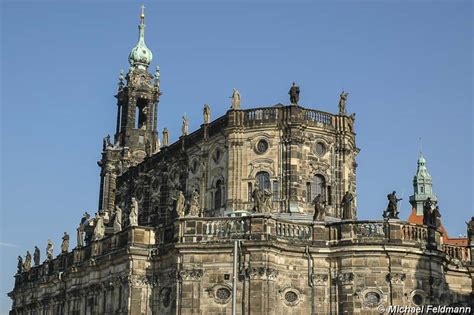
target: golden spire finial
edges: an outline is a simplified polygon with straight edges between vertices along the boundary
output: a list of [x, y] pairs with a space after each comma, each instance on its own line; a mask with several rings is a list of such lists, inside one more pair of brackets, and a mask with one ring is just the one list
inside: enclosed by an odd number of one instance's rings
[[140, 18], [142, 22], [144, 21], [145, 17], [145, 7], [143, 3], [141, 6], [141, 13]]

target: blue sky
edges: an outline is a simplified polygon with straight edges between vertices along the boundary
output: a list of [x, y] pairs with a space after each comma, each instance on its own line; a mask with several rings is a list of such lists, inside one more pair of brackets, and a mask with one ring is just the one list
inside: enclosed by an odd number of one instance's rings
[[[419, 138], [423, 138], [423, 150], [439, 201], [443, 222], [452, 236], [465, 233], [465, 222], [473, 214], [473, 94], [473, 9], [470, 1], [241, 1], [163, 1], [146, 3], [146, 42], [154, 54], [153, 65], [160, 64], [162, 91], [159, 112], [159, 128], [168, 127], [172, 141], [179, 135], [181, 116], [185, 111], [190, 118], [190, 130], [201, 125], [203, 103], [211, 104], [213, 119], [228, 110], [232, 88], [238, 88], [242, 96], [242, 107], [247, 108], [288, 102], [288, 88], [293, 80], [301, 86], [301, 105], [335, 113], [341, 88], [349, 92], [348, 110], [356, 113], [357, 144], [361, 149], [358, 159], [358, 217], [364, 219], [380, 219], [388, 191], [397, 190], [403, 197], [401, 217], [407, 218], [411, 209], [408, 201], [419, 152]], [[58, 250], [62, 233], [67, 230], [75, 241], [74, 231], [84, 210], [94, 213], [98, 204], [99, 170], [96, 161], [100, 159], [101, 140], [107, 133], [114, 134], [115, 95], [119, 70], [128, 70], [127, 56], [137, 39], [139, 3], [134, 1], [89, 1], [73, 2], [47, 1], [1, 1], [2, 34], [1, 39], [1, 204], [0, 248], [1, 252], [0, 313], [5, 313], [11, 304], [4, 294], [12, 288], [17, 256], [39, 245], [43, 255], [48, 238], [53, 239]]]

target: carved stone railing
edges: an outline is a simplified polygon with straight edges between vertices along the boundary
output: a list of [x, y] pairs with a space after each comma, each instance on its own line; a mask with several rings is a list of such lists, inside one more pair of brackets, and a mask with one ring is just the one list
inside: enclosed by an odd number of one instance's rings
[[389, 241], [388, 223], [384, 221], [343, 221], [330, 224], [329, 240], [331, 245], [336, 245], [340, 242], [346, 243], [348, 242], [355, 243], [368, 242], [366, 243]]
[[468, 247], [460, 245], [455, 245], [443, 244], [442, 247], [443, 251], [449, 256], [455, 260], [457, 260], [461, 262], [466, 262], [471, 261], [470, 252]]
[[244, 120], [247, 125], [251, 125], [267, 123], [272, 123], [277, 121], [279, 116], [278, 108], [274, 107], [267, 107], [265, 108], [258, 108], [254, 109], [246, 110], [243, 112], [245, 113]]
[[318, 124], [318, 123], [326, 125], [331, 125], [333, 122], [332, 115], [328, 113], [310, 109], [305, 109], [304, 112], [304, 120], [308, 122]]
[[276, 221], [276, 236], [280, 238], [285, 238], [305, 241], [312, 240], [312, 224], [300, 224], [302, 223], [297, 224], [288, 222], [280, 221]]
[[425, 244], [428, 242], [428, 231], [426, 226], [424, 226], [413, 224], [412, 224], [407, 223], [402, 226], [401, 230], [402, 238], [405, 242], [412, 242], [416, 243]]

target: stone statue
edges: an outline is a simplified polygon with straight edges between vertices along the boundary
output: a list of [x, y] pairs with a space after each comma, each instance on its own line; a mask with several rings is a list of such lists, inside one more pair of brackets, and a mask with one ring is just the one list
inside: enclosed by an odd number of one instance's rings
[[182, 136], [185, 136], [189, 134], [189, 120], [186, 116], [182, 116]]
[[96, 241], [100, 240], [104, 237], [105, 233], [105, 227], [103, 217], [98, 213], [96, 213], [95, 220], [94, 237], [94, 241]]
[[231, 98], [231, 109], [236, 110], [236, 109], [240, 109], [241, 97], [240, 92], [236, 89], [234, 87], [233, 92]]
[[267, 189], [266, 188], [263, 192], [263, 201], [262, 212], [265, 213], [270, 212], [272, 208], [272, 199], [273, 193]]
[[176, 211], [178, 215], [179, 218], [181, 218], [185, 216], [185, 197], [182, 191], [180, 189], [177, 194], [176, 203]]
[[30, 253], [28, 250], [25, 257], [24, 268], [24, 269], [27, 273], [31, 268], [31, 262], [32, 258]]
[[291, 87], [288, 93], [290, 96], [290, 103], [294, 105], [298, 105], [300, 90], [299, 86], [298, 85], [297, 87], [295, 82], [293, 82]]
[[440, 210], [438, 205], [436, 205], [436, 206], [432, 211], [432, 215], [434, 226], [438, 229], [440, 228], [441, 224], [441, 215]]
[[168, 146], [169, 142], [169, 133], [167, 128], [165, 127], [163, 130], [163, 146]]
[[114, 233], [118, 233], [118, 232], [122, 231], [122, 209], [118, 206], [116, 206], [115, 209], [114, 224], [113, 222]]
[[391, 192], [393, 193], [387, 195], [387, 198], [389, 202], [387, 208], [383, 213], [383, 217], [387, 219], [398, 219], [398, 215], [399, 213], [398, 208], [398, 204], [397, 206], [398, 201], [402, 200], [402, 198], [398, 199], [396, 195], [396, 191]]
[[346, 114], [346, 103], [349, 93], [342, 91], [340, 95], [339, 105], [339, 114]]
[[430, 199], [432, 198], [427, 198], [423, 204], [423, 224], [429, 226], [433, 226], [434, 221], [433, 223], [432, 211], [434, 204], [434, 202]]
[[468, 242], [470, 241], [473, 236], [474, 238], [474, 215], [469, 222], [466, 222], [467, 226], [467, 230]]
[[255, 187], [252, 193], [253, 203], [253, 210], [258, 213], [263, 213], [265, 209], [264, 203], [265, 199], [264, 193], [260, 188], [258, 182], [255, 185]]
[[323, 198], [321, 194], [318, 194], [311, 203], [314, 204], [314, 212], [313, 221], [323, 221], [325, 218], [325, 207], [326, 201], [323, 200]]
[[35, 248], [33, 256], [34, 264], [36, 266], [38, 266], [40, 263], [40, 251], [38, 247], [36, 245]]
[[53, 242], [50, 240], [48, 240], [48, 243], [46, 249], [46, 260], [48, 261], [53, 259]]
[[67, 232], [64, 232], [64, 234], [62, 238], [61, 251], [62, 254], [64, 254], [68, 252], [69, 245], [69, 241], [70, 237]]
[[132, 226], [138, 226], [138, 203], [135, 197], [132, 197], [131, 201], [131, 205], [129, 217], [129, 225]]
[[209, 124], [211, 119], [211, 110], [209, 105], [207, 104], [205, 104], [203, 110], [204, 122], [205, 124]]
[[24, 268], [23, 261], [23, 260], [21, 256], [18, 256], [17, 271], [18, 275], [19, 274], [23, 272], [23, 266]]
[[197, 189], [196, 188], [192, 194], [190, 204], [189, 212], [189, 216], [198, 217], [202, 216], [201, 215], [200, 197], [199, 193]]
[[352, 202], [354, 198], [352, 194], [348, 191], [346, 191], [341, 201], [341, 206], [343, 210], [342, 217], [342, 219], [352, 219]]
[[86, 211], [83, 216], [77, 229], [77, 247], [83, 247], [84, 245], [84, 237], [86, 224], [90, 217], [90, 216]]

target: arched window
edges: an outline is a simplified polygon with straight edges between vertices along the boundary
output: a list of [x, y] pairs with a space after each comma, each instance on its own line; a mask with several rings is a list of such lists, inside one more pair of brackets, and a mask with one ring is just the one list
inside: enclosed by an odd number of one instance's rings
[[221, 180], [217, 180], [215, 186], [216, 190], [214, 196], [214, 209], [220, 209], [222, 204], [222, 190], [221, 185], [222, 187], [222, 182]]
[[261, 191], [267, 190], [271, 191], [270, 180], [270, 176], [268, 172], [263, 171], [256, 173], [256, 183]]
[[321, 174], [320, 176], [319, 174], [314, 176], [311, 183], [310, 182], [310, 187], [307, 187], [310, 189], [310, 193], [308, 193], [308, 197], [310, 197], [310, 201], [309, 199], [308, 202], [312, 202], [317, 195], [321, 194], [323, 198], [323, 200], [326, 200], [326, 183], [325, 179]]

